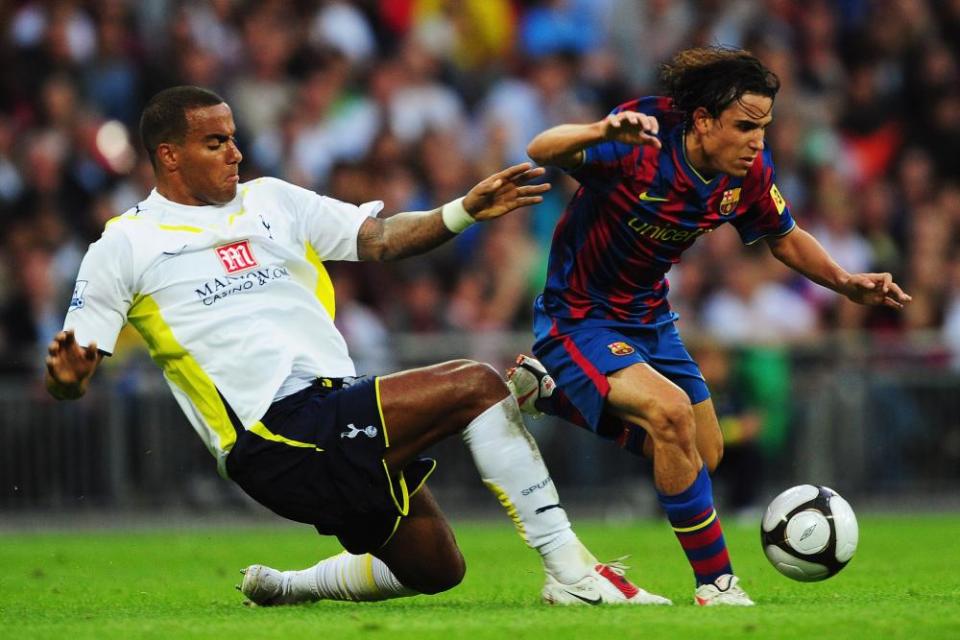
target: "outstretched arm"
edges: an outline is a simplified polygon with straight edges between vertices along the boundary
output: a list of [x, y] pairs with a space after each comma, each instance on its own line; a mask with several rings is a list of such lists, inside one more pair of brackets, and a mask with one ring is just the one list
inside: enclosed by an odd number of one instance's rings
[[86, 347], [81, 347], [76, 341], [73, 330], [59, 332], [48, 346], [48, 356], [46, 360], [46, 386], [49, 393], [58, 400], [79, 398], [85, 394], [89, 381], [102, 358], [102, 354], [98, 352], [96, 343], [92, 342]]
[[545, 174], [545, 169], [532, 167], [528, 162], [505, 169], [488, 177], [472, 188], [463, 198], [428, 212], [403, 212], [386, 219], [371, 218], [363, 222], [358, 235], [358, 255], [361, 260], [383, 261], [396, 259], [423, 253], [445, 242], [474, 222], [494, 219], [519, 208], [533, 205], [542, 201], [542, 194], [551, 188], [548, 183], [533, 185], [527, 183]]
[[766, 239], [774, 256], [785, 264], [816, 283], [835, 291], [860, 304], [875, 305], [882, 305], [901, 310], [911, 299], [893, 280], [891, 273], [870, 273], [850, 274], [834, 261], [822, 246], [812, 235], [797, 227], [783, 236]]
[[556, 126], [537, 135], [529, 144], [527, 148], [528, 156], [540, 165], [555, 166], [564, 169], [572, 169], [582, 163], [584, 150], [605, 141], [615, 141], [637, 145], [650, 145], [660, 149], [662, 143], [655, 137], [660, 127], [655, 117], [633, 111], [625, 111], [609, 115], [601, 121], [588, 124], [567, 124]]

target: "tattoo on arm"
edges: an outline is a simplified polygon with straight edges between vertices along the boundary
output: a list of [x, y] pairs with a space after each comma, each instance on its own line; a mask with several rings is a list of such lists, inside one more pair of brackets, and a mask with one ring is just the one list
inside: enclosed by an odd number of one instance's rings
[[382, 259], [382, 253], [384, 230], [384, 220], [377, 218], [367, 218], [362, 224], [358, 234], [358, 256], [360, 260], [367, 261], [378, 261]]
[[393, 260], [423, 253], [430, 250], [451, 239], [454, 235], [443, 223], [440, 208], [426, 212], [408, 212], [400, 213], [385, 219], [369, 219], [362, 224], [358, 237], [358, 255], [361, 260], [380, 261]]

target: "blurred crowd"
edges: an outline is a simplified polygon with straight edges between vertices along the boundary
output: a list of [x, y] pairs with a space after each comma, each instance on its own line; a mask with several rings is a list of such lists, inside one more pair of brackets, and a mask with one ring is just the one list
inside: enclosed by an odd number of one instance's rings
[[[780, 188], [800, 225], [812, 232], [846, 270], [889, 270], [915, 300], [904, 313], [858, 307], [791, 274], [760, 247], [742, 248], [733, 229], [722, 229], [691, 249], [670, 275], [673, 302], [684, 330], [731, 342], [809, 340], [837, 328], [896, 335], [923, 329], [960, 348], [960, 0], [344, 0], [8, 0], [0, 5], [0, 351], [3, 372], [37, 371], [45, 343], [60, 328], [79, 261], [106, 221], [144, 198], [152, 187], [152, 170], [138, 143], [137, 118], [147, 98], [169, 85], [192, 84], [214, 89], [230, 102], [237, 122], [243, 179], [273, 175], [348, 202], [384, 200], [386, 212], [429, 209], [461, 195], [487, 173], [526, 159], [525, 145], [537, 132], [559, 123], [594, 121], [628, 98], [657, 93], [657, 66], [683, 47], [717, 44], [748, 48], [775, 71], [783, 81], [767, 142], [773, 148]], [[338, 296], [338, 323], [357, 354], [379, 371], [390, 370], [388, 341], [395, 332], [527, 330], [531, 301], [542, 285], [552, 228], [577, 184], [564, 175], [550, 174], [554, 187], [542, 205], [472, 229], [428, 256], [390, 265], [330, 265]]]

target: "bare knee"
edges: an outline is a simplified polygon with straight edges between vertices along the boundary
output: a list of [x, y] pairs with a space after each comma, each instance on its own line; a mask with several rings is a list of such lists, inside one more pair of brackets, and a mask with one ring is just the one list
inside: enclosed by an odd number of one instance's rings
[[473, 406], [477, 415], [507, 396], [509, 392], [499, 373], [490, 365], [476, 361], [463, 359], [447, 363], [449, 375], [455, 389], [454, 394], [458, 400], [458, 406]]
[[443, 550], [440, 558], [434, 557], [427, 561], [420, 563], [415, 569], [407, 571], [405, 575], [397, 577], [403, 585], [422, 594], [435, 594], [450, 590], [460, 584], [465, 576], [466, 568], [465, 561], [459, 549], [455, 546], [451, 549]]
[[679, 394], [675, 397], [669, 398], [660, 402], [653, 408], [647, 412], [651, 435], [655, 443], [660, 445], [667, 444], [675, 446], [685, 451], [694, 448], [695, 430], [695, 425], [693, 409], [686, 397]]

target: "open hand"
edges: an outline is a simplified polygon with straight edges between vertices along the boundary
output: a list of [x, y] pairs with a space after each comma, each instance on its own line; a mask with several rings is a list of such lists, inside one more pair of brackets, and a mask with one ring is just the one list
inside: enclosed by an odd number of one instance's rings
[[893, 281], [891, 273], [862, 273], [860, 274], [852, 274], [843, 286], [842, 291], [849, 299], [860, 304], [879, 306], [881, 305], [896, 309], [901, 309], [913, 299], [908, 295]]
[[529, 182], [544, 175], [545, 169], [541, 167], [533, 168], [530, 163], [522, 163], [505, 169], [486, 178], [471, 189], [464, 198], [463, 205], [467, 212], [478, 221], [487, 220], [499, 217], [516, 209], [537, 204], [543, 201], [541, 194], [551, 189], [549, 183], [530, 185]]
[[77, 343], [73, 330], [68, 330], [57, 333], [48, 346], [48, 355], [45, 361], [48, 375], [48, 387], [53, 395], [58, 398], [79, 398], [85, 392], [87, 383], [95, 370], [100, 358], [96, 343], [92, 341], [87, 347], [82, 347]]

